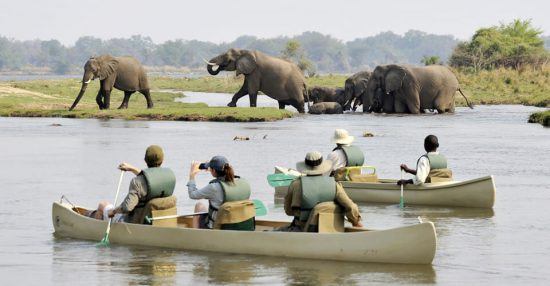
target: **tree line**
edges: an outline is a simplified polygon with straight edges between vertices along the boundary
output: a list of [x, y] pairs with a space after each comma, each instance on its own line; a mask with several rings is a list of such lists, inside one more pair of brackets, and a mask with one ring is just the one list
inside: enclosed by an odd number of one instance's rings
[[403, 35], [399, 35], [392, 32], [384, 32], [374, 36], [344, 42], [331, 36], [316, 32], [307, 32], [291, 37], [260, 38], [253, 36], [241, 36], [231, 42], [218, 44], [204, 41], [177, 39], [155, 44], [150, 37], [137, 35], [126, 38], [116, 38], [105, 40], [89, 36], [81, 37], [71, 46], [65, 46], [56, 40], [42, 40], [20, 41], [0, 36], [0, 71], [17, 71], [31, 68], [45, 68], [56, 74], [79, 72], [86, 60], [92, 55], [111, 54], [117, 56], [132, 55], [147, 66], [167, 66], [179, 68], [185, 67], [190, 69], [203, 68], [203, 58], [208, 59], [231, 48], [258, 50], [273, 56], [279, 56], [297, 63], [300, 68], [310, 75], [318, 73], [349, 73], [361, 70], [371, 70], [379, 64], [397, 63], [417, 65], [422, 64], [448, 64], [454, 67], [470, 69], [476, 71], [484, 69], [505, 68], [520, 69], [526, 66], [541, 67], [547, 64], [549, 58], [550, 36], [543, 37], [541, 30], [534, 28], [530, 20], [515, 20], [511, 23], [478, 29], [470, 40], [461, 42], [450, 35], [436, 35], [414, 30], [410, 30]]

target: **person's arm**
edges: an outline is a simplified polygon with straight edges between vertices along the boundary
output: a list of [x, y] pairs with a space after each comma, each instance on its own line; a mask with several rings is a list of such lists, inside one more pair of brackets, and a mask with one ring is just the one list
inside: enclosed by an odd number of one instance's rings
[[128, 193], [119, 206], [114, 208], [113, 210], [109, 211], [109, 217], [113, 217], [117, 213], [128, 213], [132, 211], [136, 207], [139, 202], [140, 197], [147, 195], [142, 185], [139, 181], [138, 177], [131, 179], [129, 187]]
[[401, 163], [400, 168], [403, 170], [407, 173], [409, 173], [415, 175], [416, 175], [416, 170], [412, 169], [410, 169], [406, 164], [402, 164]]
[[336, 202], [345, 209], [345, 214], [348, 219], [354, 227], [363, 227], [361, 220], [361, 216], [357, 205], [348, 197], [340, 183], [336, 183]]
[[217, 190], [216, 190], [212, 184], [208, 184], [208, 185], [200, 189], [197, 188], [195, 180], [196, 175], [201, 171], [199, 168], [200, 162], [192, 162], [189, 174], [189, 180], [187, 184], [188, 190], [189, 198], [194, 199], [213, 199]]
[[337, 155], [335, 151], [333, 151], [327, 156], [327, 160], [330, 160], [332, 163], [332, 167], [331, 171], [334, 171], [337, 163]]
[[300, 187], [300, 180], [293, 180], [290, 185], [284, 199], [284, 207], [285, 213], [289, 216], [294, 216], [295, 214], [293, 209], [292, 206], [294, 194], [296, 189]]
[[430, 166], [429, 159], [424, 156], [419, 160], [416, 172], [416, 175], [412, 178], [413, 184], [418, 185], [423, 184], [426, 180], [430, 171]]
[[141, 173], [141, 169], [140, 169], [125, 162], [123, 162], [118, 166], [118, 170], [119, 169], [123, 171], [128, 171], [132, 172], [136, 176]]

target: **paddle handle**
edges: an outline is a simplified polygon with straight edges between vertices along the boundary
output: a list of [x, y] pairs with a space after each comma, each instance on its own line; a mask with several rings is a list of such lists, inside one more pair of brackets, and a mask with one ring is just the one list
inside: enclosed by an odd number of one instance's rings
[[191, 216], [195, 216], [199, 215], [208, 214], [208, 212], [195, 212], [197, 213], [192, 213], [180, 215], [173, 215], [157, 217], [152, 217], [146, 216], [145, 219], [148, 223], [151, 223], [153, 221], [158, 220], [171, 219], [175, 218]]
[[[404, 207], [404, 186], [402, 183], [400, 186], [400, 204], [399, 204], [401, 209], [405, 208]], [[403, 180], [404, 176], [404, 171], [405, 170], [401, 169], [401, 180]]]
[[[116, 193], [114, 203], [115, 209], [117, 204], [119, 194], [122, 181], [124, 175], [124, 171], [121, 171], [121, 173], [119, 179]], [[110, 218], [108, 224], [106, 232], [106, 237], [108, 237], [110, 230], [111, 225], [113, 218]]]

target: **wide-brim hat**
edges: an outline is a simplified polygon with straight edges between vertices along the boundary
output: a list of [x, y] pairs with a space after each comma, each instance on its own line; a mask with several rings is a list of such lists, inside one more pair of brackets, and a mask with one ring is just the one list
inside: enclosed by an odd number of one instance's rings
[[355, 139], [354, 136], [350, 136], [347, 130], [343, 129], [336, 129], [334, 133], [334, 135], [332, 139], [332, 142], [336, 144], [350, 145], [354, 140]]
[[304, 161], [299, 161], [296, 165], [297, 170], [307, 175], [321, 175], [330, 172], [332, 169], [332, 160], [324, 160], [322, 154], [319, 152], [310, 152], [307, 153]]

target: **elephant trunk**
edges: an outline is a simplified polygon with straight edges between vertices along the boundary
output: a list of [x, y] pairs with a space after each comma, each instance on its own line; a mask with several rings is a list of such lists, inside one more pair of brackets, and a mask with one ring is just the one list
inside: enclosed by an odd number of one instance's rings
[[[219, 74], [220, 71], [223, 70], [221, 65], [217, 64], [218, 62], [215, 57], [209, 61], [207, 61], [203, 59], [206, 63], [207, 65], [207, 70], [210, 75], [215, 75]], [[213, 68], [216, 67], [216, 69]]]
[[80, 100], [83, 96], [87, 87], [88, 83], [87, 82], [83, 82], [79, 93], [71, 107], [70, 106], [69, 111], [72, 111], [76, 106]]

